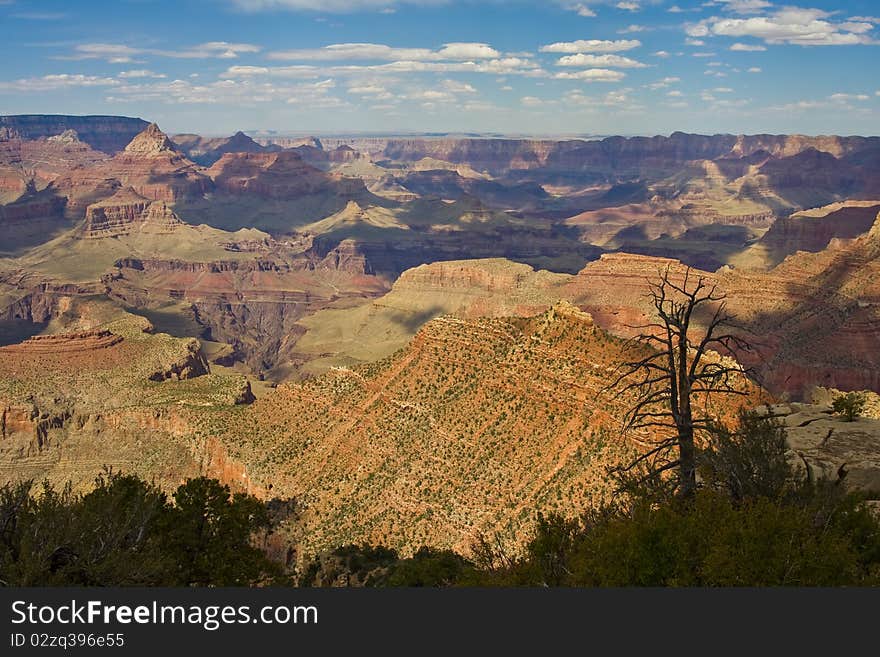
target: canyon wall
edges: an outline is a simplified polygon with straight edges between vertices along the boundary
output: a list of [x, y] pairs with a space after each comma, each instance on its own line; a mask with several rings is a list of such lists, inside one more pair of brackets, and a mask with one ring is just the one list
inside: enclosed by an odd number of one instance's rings
[[135, 136], [147, 127], [148, 123], [142, 119], [116, 116], [23, 115], [0, 116], [0, 128], [6, 128], [17, 133], [22, 139], [38, 139], [59, 135], [69, 130], [75, 131], [79, 139], [99, 151], [112, 154], [122, 151]]

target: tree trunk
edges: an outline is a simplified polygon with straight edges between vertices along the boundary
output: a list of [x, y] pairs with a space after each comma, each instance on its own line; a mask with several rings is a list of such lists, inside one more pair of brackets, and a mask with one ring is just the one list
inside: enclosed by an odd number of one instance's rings
[[685, 499], [693, 499], [696, 492], [696, 460], [693, 429], [690, 427], [680, 429], [678, 440], [680, 462], [679, 467], [680, 489], [681, 496]]

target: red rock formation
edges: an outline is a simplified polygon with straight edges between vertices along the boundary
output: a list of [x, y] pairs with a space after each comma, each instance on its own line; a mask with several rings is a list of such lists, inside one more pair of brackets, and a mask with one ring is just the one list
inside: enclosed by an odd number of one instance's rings
[[202, 174], [197, 166], [176, 149], [168, 137], [154, 124], [150, 124], [146, 129], [135, 137], [124, 150], [115, 157], [95, 166], [76, 168], [55, 183], [58, 190], [69, 198], [68, 212], [75, 216], [81, 216], [88, 206], [115, 194], [121, 185], [130, 187], [138, 194], [148, 199], [170, 203], [186, 198], [199, 198], [212, 189], [211, 180]]
[[164, 201], [151, 201], [138, 194], [131, 188], [122, 188], [110, 198], [88, 206], [83, 231], [84, 238], [102, 238], [138, 232], [157, 234], [170, 233], [182, 223]]
[[59, 219], [63, 214], [65, 203], [65, 198], [56, 195], [51, 188], [38, 193], [32, 189], [27, 189], [23, 195], [13, 202], [5, 205], [0, 205], [0, 226], [17, 222], [29, 222], [39, 219]]
[[675, 133], [668, 137], [612, 137], [595, 141], [554, 141], [482, 139], [390, 139], [385, 145], [384, 156], [403, 161], [416, 161], [428, 157], [455, 163], [468, 164], [476, 169], [499, 173], [511, 171], [540, 169], [546, 173], [555, 173], [563, 176], [590, 173], [605, 179], [617, 176], [643, 175], [678, 166], [688, 161], [717, 159], [723, 157], [747, 157], [761, 150], [775, 157], [788, 157], [812, 148], [837, 157], [880, 146], [880, 139], [855, 137], [813, 137], [778, 135], [759, 135], [747, 136], [719, 135], [709, 136]]
[[229, 138], [217, 138], [209, 139], [193, 134], [186, 134], [174, 135], [172, 139], [179, 149], [195, 162], [204, 166], [210, 166], [227, 153], [238, 153], [249, 152], [254, 153], [272, 150], [260, 145], [243, 132], [239, 131]]
[[[738, 354], [744, 362], [757, 368], [769, 389], [802, 398], [814, 386], [880, 390], [880, 354], [875, 347], [880, 341], [880, 224], [879, 220], [871, 231], [851, 242], [834, 242], [824, 251], [814, 254], [801, 252], [791, 256], [769, 272], [755, 272], [723, 268], [715, 273], [694, 271], [691, 275], [703, 275], [728, 295], [729, 308], [749, 330], [744, 336], [755, 345], [756, 352]], [[620, 335], [632, 335], [653, 316], [647, 285], [668, 267], [682, 282], [685, 268], [676, 260], [624, 254], [608, 254], [584, 268], [571, 282], [566, 296], [594, 315], [598, 325]]]
[[880, 202], [851, 202], [853, 203], [836, 204], [824, 209], [792, 214], [788, 217], [779, 218], [762, 238], [759, 244], [777, 252], [787, 255], [800, 251], [818, 252], [826, 248], [833, 239], [853, 239], [870, 230], [880, 213]]
[[98, 350], [112, 347], [122, 342], [123, 338], [107, 330], [94, 330], [75, 333], [34, 336], [20, 343], [3, 347], [0, 347], [0, 354], [10, 355], [15, 354], [61, 354], [73, 352]]
[[218, 189], [230, 194], [247, 194], [274, 199], [290, 200], [306, 195], [322, 193], [342, 196], [367, 194], [363, 181], [325, 173], [307, 164], [298, 153], [290, 151], [267, 153], [227, 153], [206, 172], [213, 179]]

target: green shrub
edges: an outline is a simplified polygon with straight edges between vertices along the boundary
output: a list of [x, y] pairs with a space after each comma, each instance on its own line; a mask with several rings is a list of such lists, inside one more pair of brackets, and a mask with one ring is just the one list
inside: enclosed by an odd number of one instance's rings
[[854, 421], [857, 417], [861, 416], [864, 411], [866, 403], [866, 397], [863, 393], [849, 392], [838, 396], [832, 401], [832, 408], [834, 412], [842, 416], [845, 421], [850, 422]]
[[729, 496], [716, 491], [700, 490], [691, 504], [639, 505], [625, 512], [619, 510], [592, 514], [575, 524], [556, 516], [540, 523], [524, 557], [507, 569], [481, 575], [483, 585], [544, 585], [618, 587], [625, 586], [834, 586], [875, 585], [880, 583], [880, 523], [855, 497], [840, 497], [837, 490], [817, 491], [808, 502], [786, 502], [766, 497], [735, 503]]
[[247, 585], [273, 581], [281, 576], [281, 569], [252, 544], [253, 534], [268, 529], [268, 511], [263, 503], [250, 496], [232, 493], [218, 481], [202, 478], [189, 480], [175, 491], [173, 505], [160, 489], [131, 475], [107, 474], [98, 478], [92, 491], [84, 495], [73, 494], [70, 485], [58, 492], [47, 483], [38, 489], [30, 482], [0, 487], [0, 582], [10, 586], [146, 586]]

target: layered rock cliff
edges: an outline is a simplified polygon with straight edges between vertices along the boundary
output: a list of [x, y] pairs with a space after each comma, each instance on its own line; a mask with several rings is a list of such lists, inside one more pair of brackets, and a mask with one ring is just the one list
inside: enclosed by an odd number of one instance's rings
[[711, 160], [729, 156], [742, 157], [763, 151], [775, 157], [789, 157], [811, 148], [837, 157], [880, 146], [880, 138], [844, 137], [810, 137], [795, 135], [761, 135], [743, 136], [725, 135], [703, 136], [677, 132], [667, 137], [612, 137], [595, 141], [553, 141], [486, 139], [392, 139], [387, 142], [383, 153], [390, 158], [403, 161], [415, 161], [428, 157], [455, 163], [467, 164], [478, 170], [499, 173], [515, 170], [543, 169], [565, 175], [574, 172], [593, 172], [601, 176], [642, 174], [696, 160]]
[[118, 236], [135, 232], [155, 234], [170, 234], [182, 223], [164, 200], [150, 201], [129, 187], [120, 189], [112, 197], [87, 206], [83, 229], [83, 237], [90, 239]]
[[121, 151], [134, 137], [148, 126], [147, 122], [141, 119], [116, 116], [79, 116], [57, 115], [9, 115], [0, 117], [0, 129], [7, 128], [14, 131], [23, 139], [38, 139], [60, 135], [66, 131], [75, 131], [79, 140], [87, 144], [96, 150], [111, 154]]

